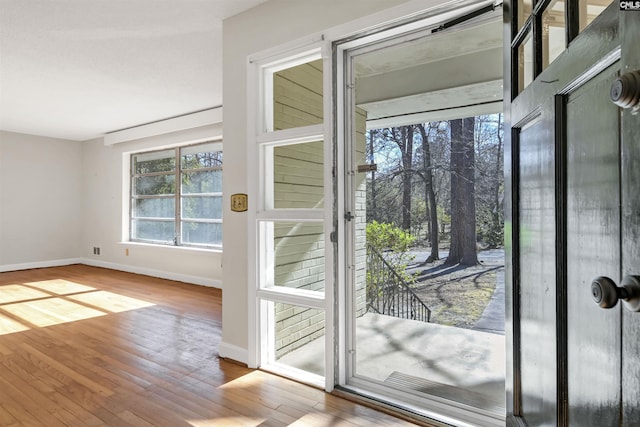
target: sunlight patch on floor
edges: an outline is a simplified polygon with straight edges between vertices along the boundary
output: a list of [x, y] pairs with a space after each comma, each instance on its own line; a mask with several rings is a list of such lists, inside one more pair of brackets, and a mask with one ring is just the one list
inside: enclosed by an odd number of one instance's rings
[[94, 306], [107, 311], [116, 313], [153, 306], [156, 305], [155, 304], [134, 298], [121, 295], [106, 291], [96, 291], [78, 295], [70, 296], [69, 298], [85, 304]]
[[46, 298], [52, 295], [30, 287], [18, 284], [10, 284], [6, 285], [0, 286], [0, 304], [19, 302], [35, 299]]
[[44, 327], [98, 317], [113, 313], [118, 313], [153, 306], [153, 303], [111, 292], [98, 290], [93, 287], [62, 279], [50, 280], [16, 284], [0, 285], [0, 335], [25, 331], [35, 327]]
[[60, 298], [49, 298], [46, 299], [10, 304], [2, 306], [2, 310], [29, 323], [39, 327], [51, 326], [57, 324], [92, 318], [106, 315], [108, 313], [91, 308]]
[[54, 279], [50, 280], [25, 283], [25, 285], [37, 288], [58, 295], [64, 295], [82, 292], [95, 291], [96, 289], [92, 287], [76, 283], [62, 279]]
[[10, 334], [12, 333], [25, 331], [30, 329], [29, 327], [13, 319], [2, 314], [0, 314], [0, 335]]
[[264, 373], [259, 371], [253, 371], [223, 384], [218, 388], [223, 389], [243, 389], [247, 387], [255, 386], [259, 386], [264, 380]]

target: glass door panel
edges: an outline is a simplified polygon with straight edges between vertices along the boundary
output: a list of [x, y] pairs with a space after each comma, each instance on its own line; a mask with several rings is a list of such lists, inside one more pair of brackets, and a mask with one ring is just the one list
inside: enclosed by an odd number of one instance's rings
[[564, 1], [560, 0], [553, 0], [547, 7], [542, 14], [542, 68], [544, 69], [561, 53], [566, 49], [566, 30], [565, 11], [566, 5]]
[[517, 48], [517, 93], [521, 92], [534, 80], [534, 54], [532, 33], [530, 30], [529, 32]]
[[265, 301], [269, 318], [272, 322], [269, 326], [274, 332], [268, 351], [271, 362], [276, 363], [322, 377], [325, 375], [325, 348], [324, 339], [325, 333], [324, 310], [311, 308], [290, 304]]
[[519, 0], [517, 3], [517, 30], [519, 31], [527, 20], [531, 16], [533, 7], [533, 0]]
[[261, 233], [263, 252], [263, 258], [260, 269], [264, 273], [261, 288], [266, 289], [277, 287], [315, 292], [324, 294], [325, 283], [324, 272], [325, 257], [324, 226], [322, 222], [288, 222], [262, 221], [261, 226]]
[[[397, 404], [408, 403], [426, 414], [443, 401], [450, 408], [473, 408], [474, 416], [456, 414], [481, 426], [504, 425], [504, 271], [502, 207], [499, 195], [503, 186], [503, 119], [500, 108], [502, 72], [499, 68], [495, 79], [480, 85], [452, 78], [436, 86], [430, 75], [446, 76], [443, 69], [486, 66], [502, 56], [501, 22], [497, 16], [493, 27], [486, 22], [437, 37], [413, 35], [366, 46], [351, 53], [347, 80], [356, 87], [351, 93], [345, 168], [348, 254], [347, 314], [350, 334], [347, 344], [348, 384]], [[454, 43], [458, 40], [472, 40], [484, 46], [482, 64], [474, 60], [477, 47]], [[460, 46], [453, 56], [451, 46]], [[495, 52], [490, 45], [496, 39]]]
[[323, 141], [310, 142], [284, 145], [272, 148], [273, 164], [273, 208], [278, 209], [320, 209], [324, 207], [324, 160]]
[[271, 122], [272, 130], [284, 130], [323, 123], [323, 61], [319, 59], [314, 61], [287, 68], [273, 73], [273, 118]]
[[598, 16], [611, 4], [613, 0], [578, 0], [579, 14], [579, 21], [580, 25], [579, 27], [580, 33]]

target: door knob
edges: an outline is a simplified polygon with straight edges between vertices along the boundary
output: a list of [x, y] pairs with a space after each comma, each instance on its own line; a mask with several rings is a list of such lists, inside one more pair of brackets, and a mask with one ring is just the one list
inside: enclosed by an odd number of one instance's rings
[[615, 282], [611, 279], [607, 277], [601, 276], [593, 280], [591, 287], [591, 292], [595, 303], [602, 308], [611, 308], [615, 306], [619, 300], [623, 300], [625, 306], [632, 311], [640, 311], [640, 276], [627, 275], [623, 279], [620, 287], [616, 286]]
[[614, 80], [611, 86], [610, 93], [610, 97], [612, 102], [622, 108], [630, 108], [635, 107], [634, 112], [640, 104], [640, 69], [623, 74]]

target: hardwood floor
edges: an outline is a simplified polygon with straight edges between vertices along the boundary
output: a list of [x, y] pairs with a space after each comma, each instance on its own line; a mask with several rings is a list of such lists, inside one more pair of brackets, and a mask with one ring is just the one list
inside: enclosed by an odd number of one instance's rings
[[407, 426], [412, 424], [307, 386], [219, 359], [216, 354], [221, 335], [221, 290], [81, 265], [0, 273], [0, 426], [137, 426], [199, 427], [204, 426]]

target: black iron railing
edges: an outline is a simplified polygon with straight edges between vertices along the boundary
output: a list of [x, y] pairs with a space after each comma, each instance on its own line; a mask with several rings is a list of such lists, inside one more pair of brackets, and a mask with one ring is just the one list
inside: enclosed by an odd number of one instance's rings
[[420, 299], [403, 278], [376, 249], [368, 244], [367, 251], [367, 283], [366, 288], [367, 296], [366, 301], [368, 310], [381, 314], [402, 318], [430, 322], [431, 312], [430, 308]]

